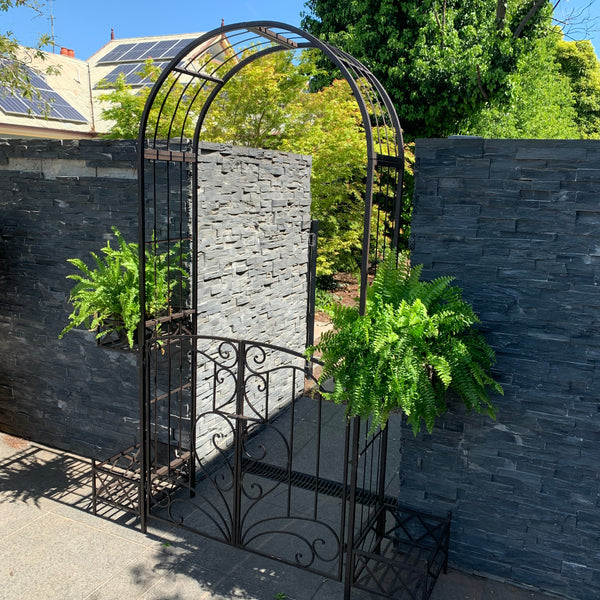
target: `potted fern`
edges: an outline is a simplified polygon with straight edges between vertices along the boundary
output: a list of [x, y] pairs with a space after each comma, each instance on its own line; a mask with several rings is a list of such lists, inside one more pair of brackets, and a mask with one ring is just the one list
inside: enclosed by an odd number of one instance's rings
[[452, 277], [442, 277], [430, 282], [420, 281], [422, 266], [410, 267], [407, 260], [400, 260], [392, 252], [380, 266], [367, 293], [366, 314], [361, 316], [357, 308], [334, 303], [328, 307], [334, 329], [324, 334], [316, 346], [308, 348], [307, 355], [320, 354], [323, 365], [319, 383], [333, 379], [333, 390], [322, 394], [337, 403], [345, 403], [347, 415], [371, 418], [371, 431], [385, 426], [391, 412], [402, 410], [416, 435], [423, 423], [431, 432], [436, 417], [446, 411], [447, 391], [452, 390], [470, 410], [485, 411], [494, 418], [495, 410], [489, 394], [490, 389], [502, 394], [502, 388], [491, 376], [490, 369], [495, 359], [494, 353], [476, 327], [479, 321], [471, 306], [462, 299], [460, 289], [451, 285]]
[[[119, 248], [112, 248], [109, 241], [101, 250], [103, 257], [91, 252], [96, 268], [89, 268], [85, 262], [77, 258], [67, 260], [82, 272], [66, 276], [76, 282], [68, 298], [75, 308], [69, 316], [70, 322], [61, 332], [59, 339], [76, 326], [83, 325], [88, 329], [97, 331], [97, 339], [116, 337], [117, 345], [134, 348], [135, 333], [142, 317], [139, 295], [139, 256], [137, 243], [127, 243], [119, 231], [113, 228]], [[161, 253], [153, 252], [153, 246], [146, 249], [145, 281], [146, 289], [144, 319], [156, 318], [171, 309], [173, 295], [181, 292], [186, 279], [186, 272], [182, 264], [186, 257], [178, 244]]]

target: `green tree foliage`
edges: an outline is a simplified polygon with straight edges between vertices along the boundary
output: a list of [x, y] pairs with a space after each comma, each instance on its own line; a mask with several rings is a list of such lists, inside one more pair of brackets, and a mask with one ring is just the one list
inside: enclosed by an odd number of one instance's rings
[[316, 93], [304, 93], [296, 97], [291, 107], [294, 116], [286, 126], [280, 148], [286, 151], [312, 155], [311, 193], [313, 200], [311, 208], [312, 218], [319, 220], [321, 241], [317, 258], [317, 271], [320, 276], [327, 276], [339, 271], [353, 271], [357, 269], [362, 244], [364, 204], [364, 180], [366, 164], [366, 143], [360, 112], [346, 81], [336, 80], [329, 86]]
[[[7, 95], [18, 95], [38, 100], [43, 104], [39, 91], [32, 85], [29, 68], [41, 73], [53, 74], [57, 72], [56, 67], [49, 67], [44, 70], [35, 67], [33, 63], [38, 64], [46, 59], [46, 54], [41, 50], [52, 43], [49, 35], [44, 35], [39, 38], [35, 47], [24, 47], [20, 45], [13, 31], [0, 31], [0, 55], [1, 59], [0, 78], [0, 94]], [[12, 9], [27, 8], [41, 15], [43, 4], [35, 0], [0, 0], [0, 12], [7, 12]]]
[[570, 81], [576, 114], [575, 119], [582, 137], [600, 137], [600, 63], [595, 53], [591, 42], [587, 40], [579, 41], [568, 41], [560, 40], [556, 48], [556, 59], [560, 65], [561, 71]]
[[406, 259], [396, 266], [397, 256], [391, 252], [378, 270], [372, 285], [368, 290], [366, 315], [361, 316], [356, 308], [333, 303], [330, 309], [334, 330], [325, 333], [316, 347], [307, 349], [308, 357], [320, 352], [323, 365], [320, 384], [333, 377], [334, 387], [332, 392], [324, 392], [324, 396], [337, 403], [346, 403], [347, 415], [371, 419], [371, 428], [384, 427], [392, 411], [404, 411], [415, 433], [424, 425], [431, 431], [436, 417], [446, 411], [447, 390], [452, 390], [470, 410], [485, 410], [492, 418], [495, 413], [488, 389], [502, 393], [502, 389], [489, 373], [495, 358], [494, 353], [476, 329], [478, 319], [470, 305], [463, 300], [459, 288], [450, 285], [452, 277], [443, 277], [430, 282], [420, 282], [421, 267], [410, 268]]
[[489, 104], [500, 105], [510, 99], [511, 78], [521, 58], [531, 52], [537, 40], [550, 32], [552, 5], [546, 0], [307, 0], [303, 28], [344, 49], [369, 66], [393, 99], [406, 134], [410, 137], [434, 137], [457, 133], [464, 122]]
[[581, 137], [570, 79], [564, 73], [556, 59], [557, 48], [561, 35], [558, 31], [551, 35], [538, 39], [529, 52], [520, 57], [515, 71], [508, 76], [508, 99], [489, 103], [463, 123], [460, 133], [478, 135], [488, 138], [511, 138], [564, 139]]
[[[228, 82], [223, 91], [214, 101], [208, 114], [202, 132], [202, 139], [209, 141], [229, 143], [237, 145], [273, 149], [281, 149], [284, 138], [287, 134], [286, 130], [296, 121], [307, 117], [302, 112], [303, 105], [296, 100], [306, 92], [309, 79], [315, 68], [311, 53], [302, 53], [299, 62], [293, 52], [277, 52], [258, 59], [242, 70]], [[250, 48], [242, 55], [241, 60], [254, 51]], [[356, 121], [349, 125], [356, 130]]]

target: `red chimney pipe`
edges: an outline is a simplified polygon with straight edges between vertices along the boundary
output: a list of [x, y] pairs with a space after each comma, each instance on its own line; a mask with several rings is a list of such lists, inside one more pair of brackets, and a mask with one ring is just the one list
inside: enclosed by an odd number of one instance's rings
[[64, 56], [68, 55], [68, 49], [65, 47], [61, 47], [60, 51], [60, 55], [64, 55]]
[[73, 49], [68, 49], [67, 51], [67, 55], [70, 57], [75, 57], [75, 53]]

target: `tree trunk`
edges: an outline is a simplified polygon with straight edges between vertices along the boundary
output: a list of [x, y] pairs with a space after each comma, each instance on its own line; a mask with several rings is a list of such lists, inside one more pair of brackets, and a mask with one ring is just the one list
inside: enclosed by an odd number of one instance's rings
[[[518, 26], [513, 35], [514, 38], [516, 39], [520, 38], [522, 34], [524, 29], [527, 25], [539, 11], [543, 5], [548, 1], [546, 0], [536, 0], [530, 10]], [[500, 2], [501, 0], [497, 0]]]

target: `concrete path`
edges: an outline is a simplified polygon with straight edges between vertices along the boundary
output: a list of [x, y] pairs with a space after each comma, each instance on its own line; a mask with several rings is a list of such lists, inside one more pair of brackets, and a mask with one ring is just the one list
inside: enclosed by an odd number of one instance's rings
[[[152, 528], [146, 536], [134, 528], [135, 518], [110, 509], [98, 517], [92, 515], [90, 465], [87, 460], [0, 433], [0, 600], [15, 600], [285, 600], [341, 600], [343, 596], [342, 584], [172, 528]], [[439, 578], [432, 600], [547, 600], [552, 597], [534, 591], [454, 571]], [[368, 600], [374, 596], [353, 592], [352, 600]]]

